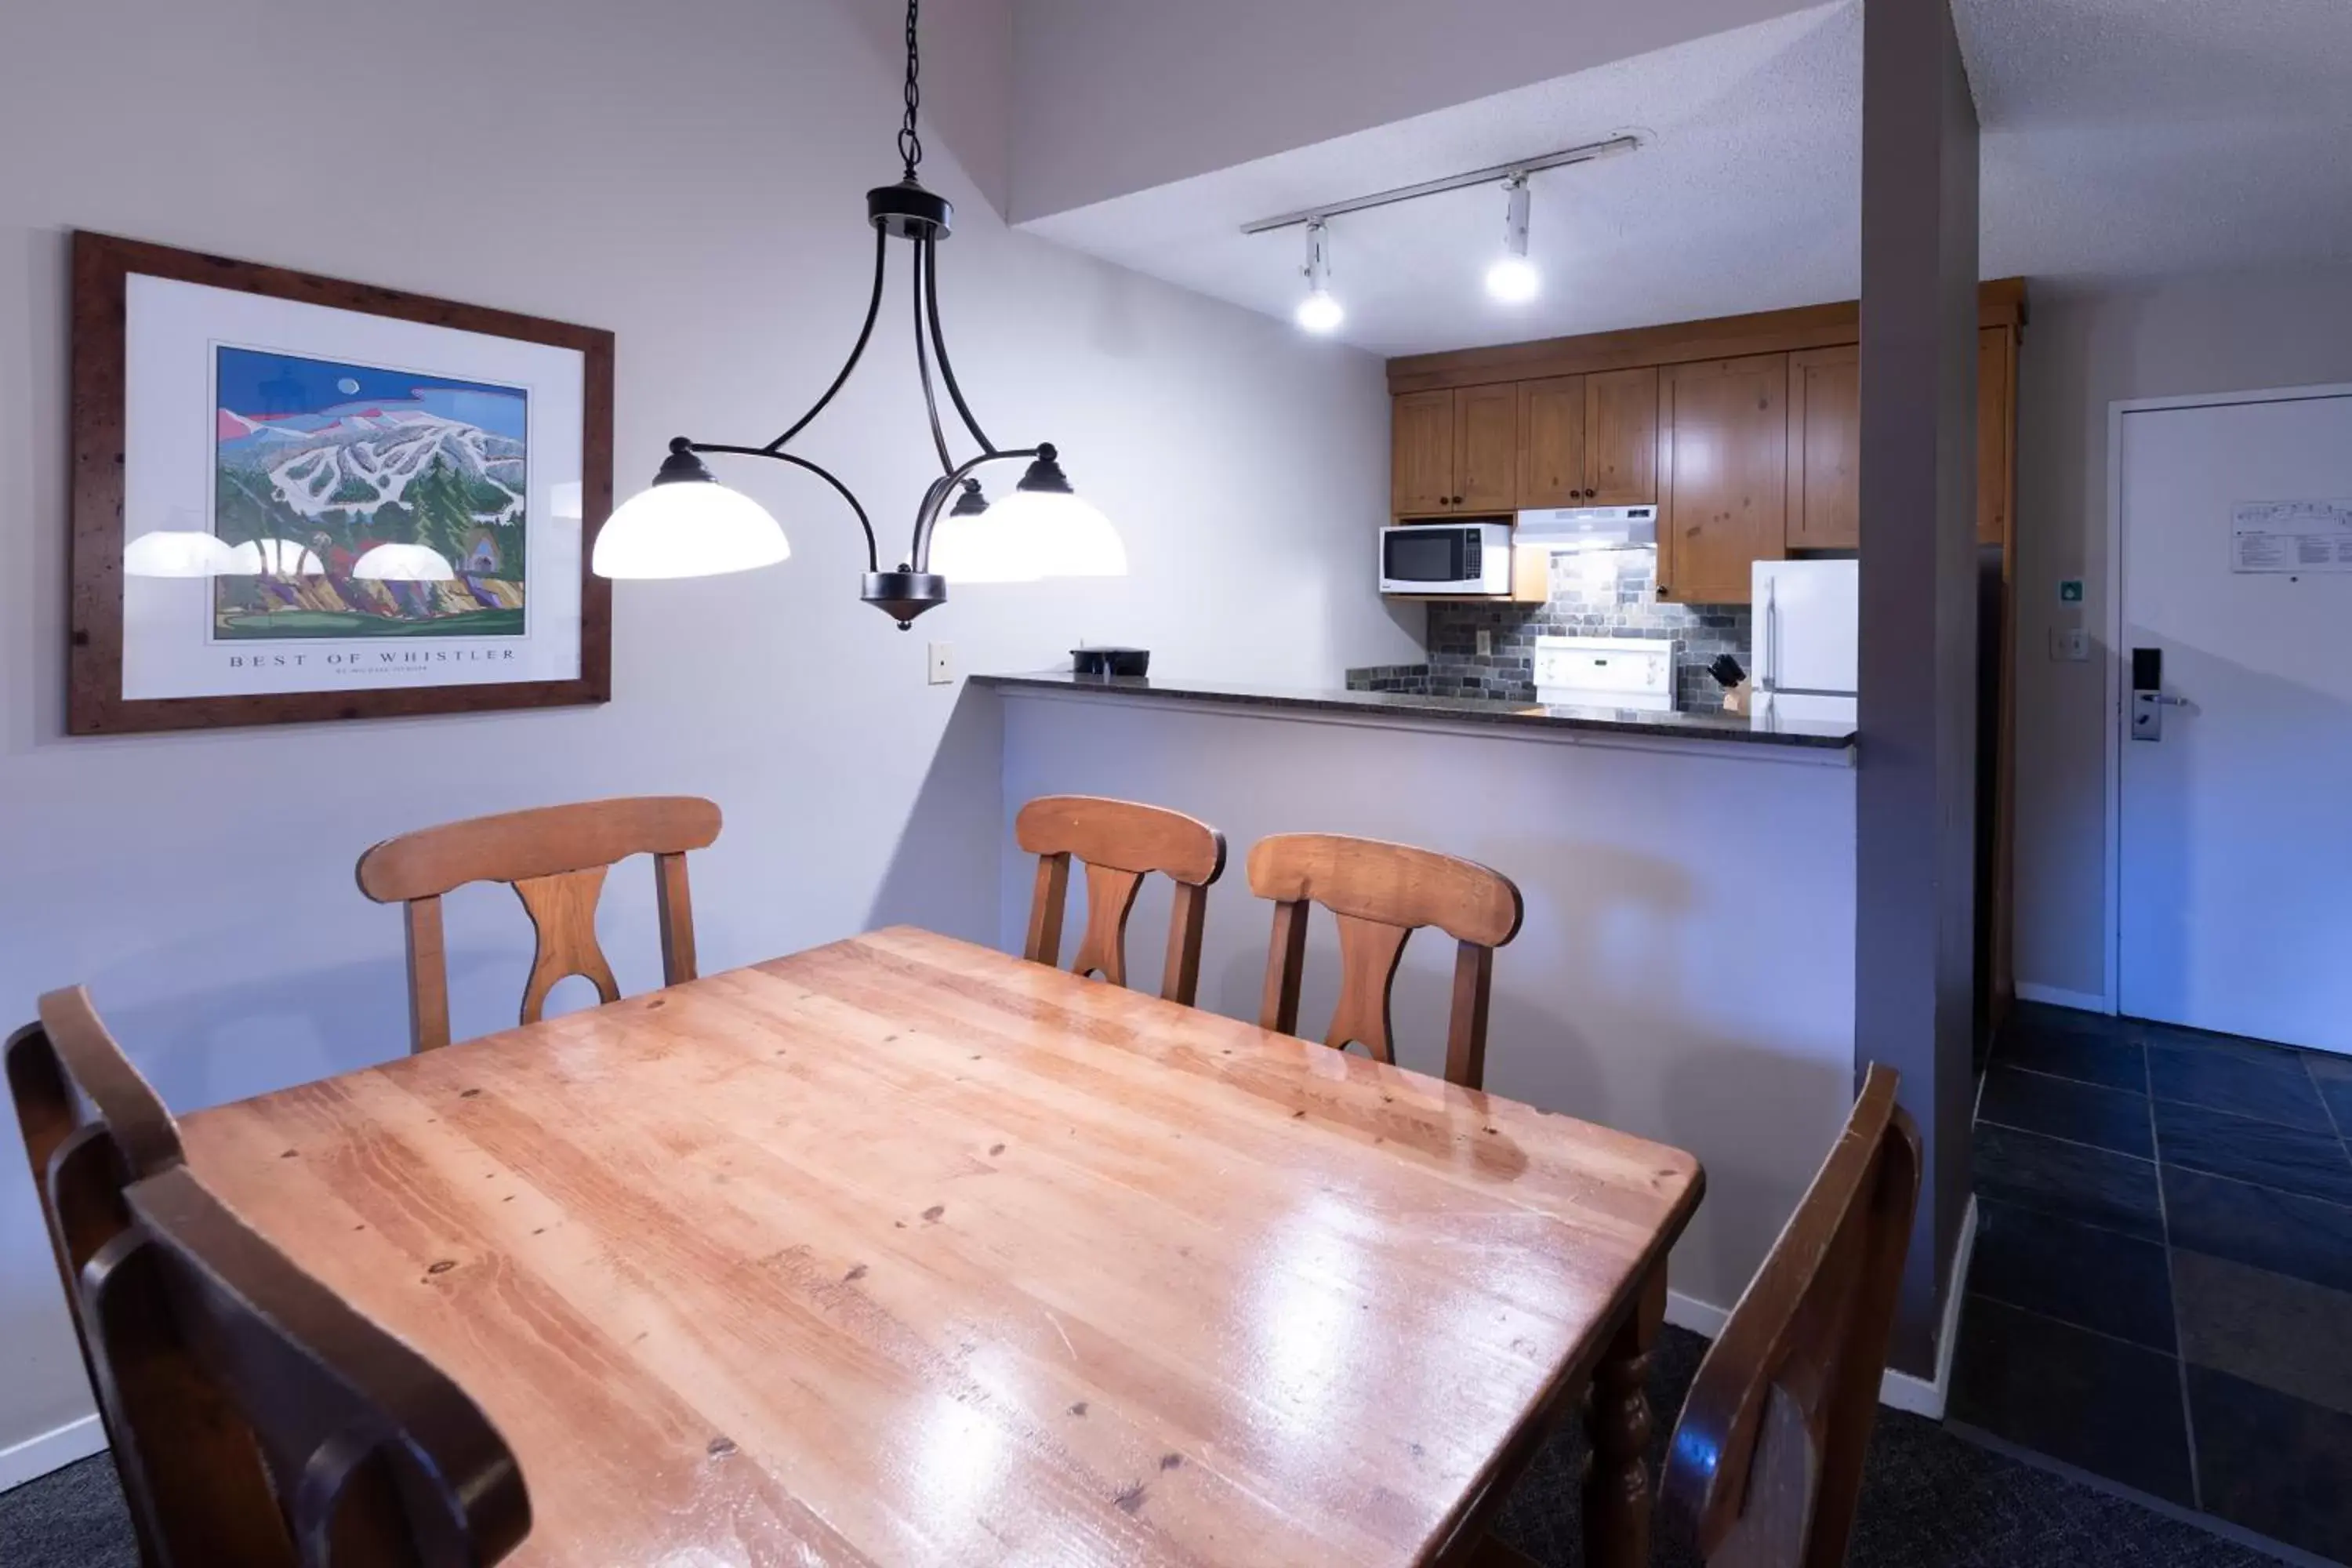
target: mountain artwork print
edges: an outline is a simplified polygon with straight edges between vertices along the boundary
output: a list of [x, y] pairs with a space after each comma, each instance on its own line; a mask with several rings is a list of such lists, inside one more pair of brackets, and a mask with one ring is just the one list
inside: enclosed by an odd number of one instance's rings
[[528, 451], [528, 395], [519, 388], [216, 344], [213, 529], [242, 569], [213, 578], [214, 640], [522, 636], [526, 629]]

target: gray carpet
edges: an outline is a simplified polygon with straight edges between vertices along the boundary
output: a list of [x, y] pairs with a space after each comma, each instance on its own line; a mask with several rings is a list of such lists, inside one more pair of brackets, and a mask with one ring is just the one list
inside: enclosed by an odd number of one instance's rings
[[[1852, 1568], [2267, 1568], [2275, 1561], [2145, 1508], [1968, 1443], [1925, 1419], [1882, 1409], [1850, 1562]], [[0, 1496], [0, 1563], [7, 1568], [138, 1568], [134, 1546], [110, 1462], [100, 1455]], [[1513, 1496], [1497, 1533], [1553, 1568], [1578, 1565], [1575, 1477], [1581, 1456], [1580, 1439], [1569, 1431], [1544, 1451]], [[1701, 1338], [1669, 1328], [1654, 1365], [1651, 1398], [1660, 1413], [1676, 1411], [1706, 1343]], [[1696, 1558], [1667, 1544], [1657, 1554], [1662, 1568], [1696, 1568]], [[1659, 1421], [1657, 1456], [1662, 1458], [1671, 1421]]]

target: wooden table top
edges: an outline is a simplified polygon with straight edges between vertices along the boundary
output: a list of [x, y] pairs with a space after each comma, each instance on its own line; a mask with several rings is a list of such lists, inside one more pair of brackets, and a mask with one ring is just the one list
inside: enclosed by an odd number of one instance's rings
[[1682, 1152], [919, 931], [900, 927], [187, 1117], [183, 1130], [196, 1173], [293, 1259], [418, 1348], [477, 1397], [520, 1458], [536, 1521], [514, 1563], [1423, 1563], [1443, 1554], [1521, 1438], [1589, 1377], [1609, 1329], [1699, 1200], [1698, 1166]]

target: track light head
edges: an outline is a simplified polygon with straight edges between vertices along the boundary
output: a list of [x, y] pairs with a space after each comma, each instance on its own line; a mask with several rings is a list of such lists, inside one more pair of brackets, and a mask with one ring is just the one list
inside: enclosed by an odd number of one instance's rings
[[1532, 300], [1540, 290], [1541, 276], [1528, 256], [1531, 200], [1525, 173], [1515, 174], [1506, 182], [1507, 209], [1503, 253], [1487, 270], [1485, 283], [1489, 296], [1501, 303], [1518, 304]]
[[1323, 220], [1318, 218], [1306, 224], [1307, 254], [1303, 272], [1308, 282], [1308, 291], [1295, 309], [1295, 320], [1301, 330], [1325, 335], [1336, 330], [1344, 319], [1345, 311], [1329, 291], [1328, 284], [1329, 266], [1328, 233]]

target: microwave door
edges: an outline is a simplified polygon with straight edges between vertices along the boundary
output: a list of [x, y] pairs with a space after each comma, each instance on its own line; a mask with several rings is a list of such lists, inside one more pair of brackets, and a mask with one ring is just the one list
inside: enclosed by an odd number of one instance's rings
[[1442, 585], [1458, 584], [1463, 578], [1463, 534], [1459, 529], [1442, 528], [1398, 529], [1384, 535], [1383, 577], [1391, 582]]

